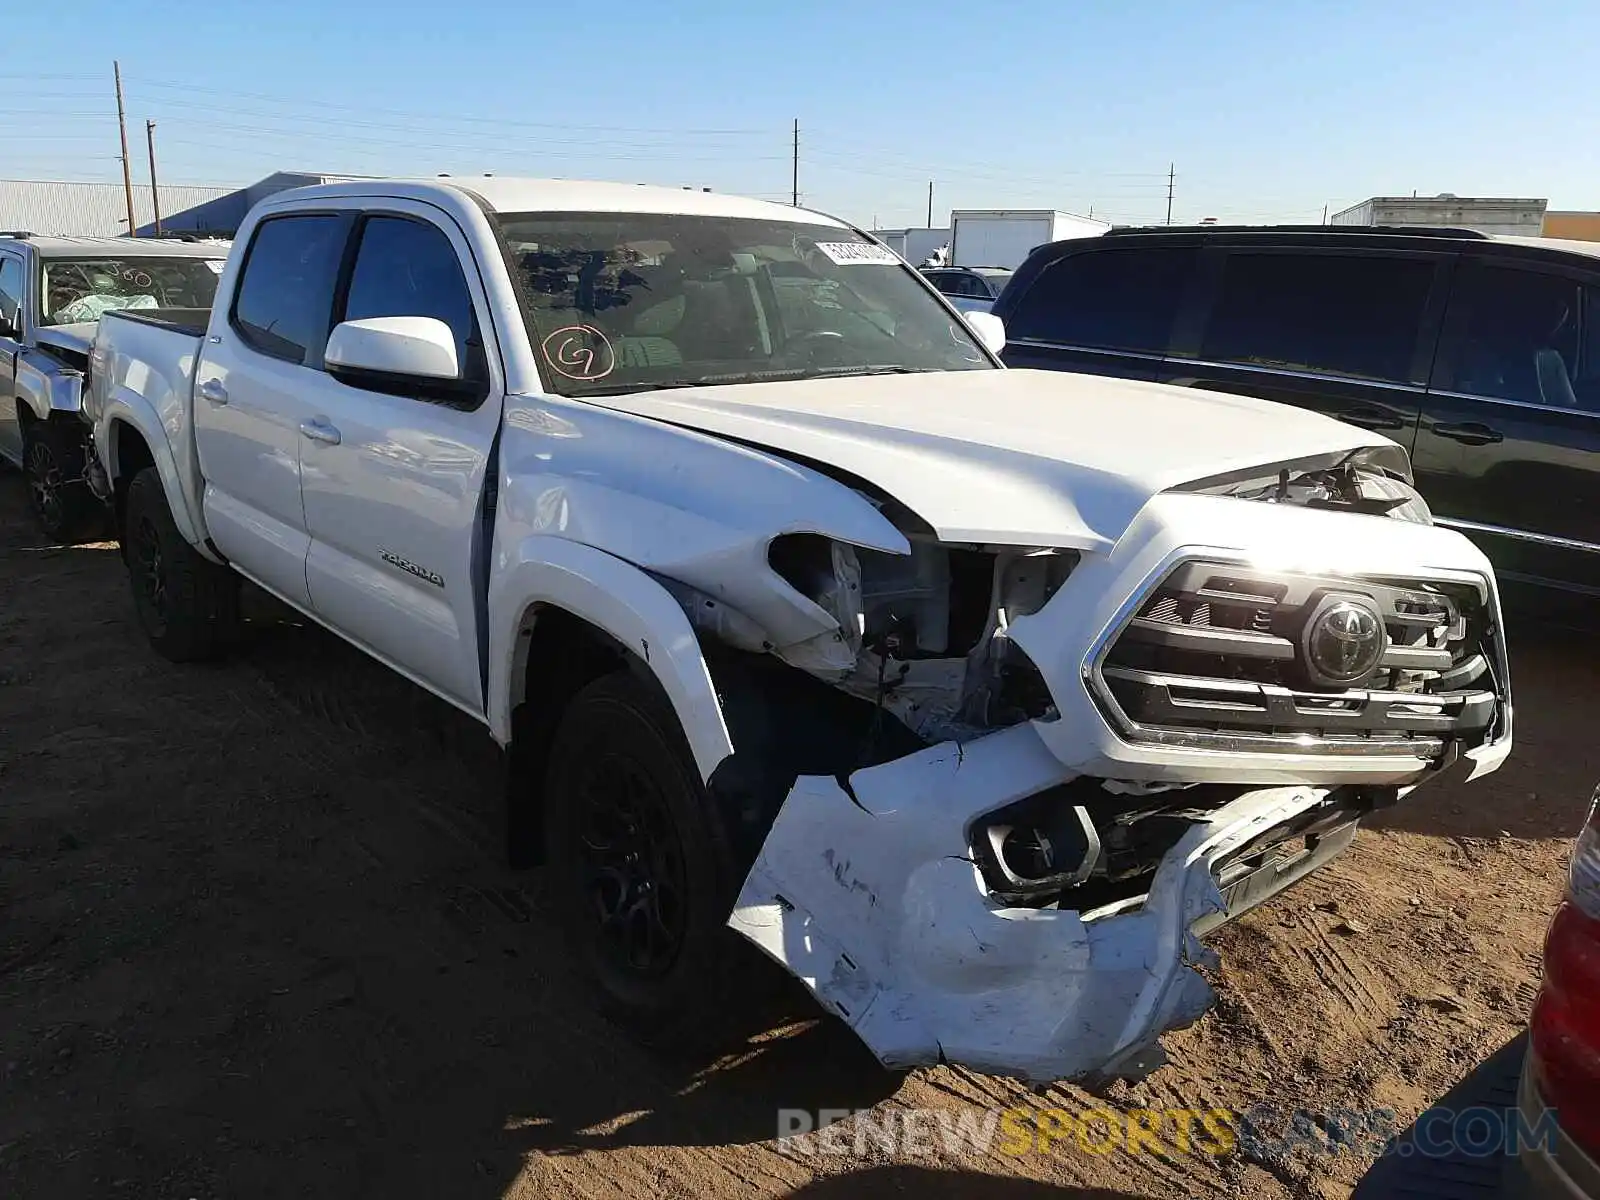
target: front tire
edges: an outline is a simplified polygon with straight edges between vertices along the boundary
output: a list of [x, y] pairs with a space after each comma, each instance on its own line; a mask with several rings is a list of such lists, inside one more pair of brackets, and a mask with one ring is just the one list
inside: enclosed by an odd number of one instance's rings
[[85, 481], [86, 447], [81, 431], [51, 420], [33, 420], [25, 427], [23, 435], [23, 468], [27, 484], [29, 504], [36, 521], [47, 537], [56, 542], [71, 543], [82, 540], [102, 514], [102, 509]]
[[233, 572], [201, 556], [176, 528], [158, 471], [153, 466], [140, 471], [128, 488], [122, 541], [139, 622], [155, 651], [173, 662], [214, 660], [233, 645], [239, 628], [239, 580]]
[[718, 1042], [715, 1015], [723, 1007], [743, 948], [724, 924], [738, 893], [725, 838], [670, 706], [625, 670], [598, 679], [579, 692], [563, 714], [550, 751], [545, 792], [546, 842], [559, 914], [575, 966], [594, 991], [603, 1014], [650, 1046], [710, 1046]]

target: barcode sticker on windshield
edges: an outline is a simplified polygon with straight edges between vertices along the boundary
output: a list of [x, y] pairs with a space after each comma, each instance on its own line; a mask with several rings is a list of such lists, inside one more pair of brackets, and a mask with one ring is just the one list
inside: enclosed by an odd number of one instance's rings
[[837, 265], [873, 264], [878, 265], [900, 265], [901, 261], [893, 252], [884, 247], [868, 243], [832, 243], [818, 242], [815, 247]]
[[208, 268], [214, 273], [219, 275], [222, 274], [226, 264], [225, 260], [214, 260], [204, 260]]

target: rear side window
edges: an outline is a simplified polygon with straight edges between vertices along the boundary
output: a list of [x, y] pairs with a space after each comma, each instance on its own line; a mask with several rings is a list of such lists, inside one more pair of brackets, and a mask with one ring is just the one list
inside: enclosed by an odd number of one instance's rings
[[965, 298], [990, 299], [990, 293], [984, 281], [973, 273], [956, 273], [951, 276], [948, 294]]
[[1207, 326], [1200, 355], [1211, 360], [1256, 364], [1353, 377], [1398, 382], [1409, 380], [1423, 313], [1435, 273], [1432, 260], [1394, 256], [1315, 254], [1258, 254], [1234, 252], [1226, 260], [1221, 288]]
[[0, 257], [0, 321], [8, 325], [20, 326], [21, 322], [19, 318], [22, 304], [24, 274], [20, 261], [12, 256]]
[[1580, 338], [1580, 285], [1572, 279], [1513, 268], [1476, 266], [1462, 273], [1453, 290], [1448, 321], [1455, 350], [1451, 370], [1435, 385], [1445, 390], [1498, 399], [1563, 408], [1579, 407], [1579, 386], [1588, 393], [1591, 406], [1595, 400], [1593, 385], [1577, 379]]
[[1010, 336], [1090, 348], [1155, 353], [1163, 353], [1194, 262], [1195, 250], [1184, 247], [1102, 249], [1073, 253], [1044, 268], [1015, 305], [1007, 321]]
[[342, 320], [403, 316], [431, 317], [445, 322], [455, 336], [458, 360], [465, 370], [473, 363], [476, 340], [476, 323], [472, 300], [456, 251], [443, 231], [431, 224], [401, 217], [377, 216], [364, 221]]
[[335, 284], [344, 247], [346, 219], [335, 215], [295, 215], [268, 219], [259, 226], [251, 242], [234, 303], [231, 323], [244, 342], [259, 352], [299, 364], [305, 364], [314, 348], [319, 351], [328, 331]]

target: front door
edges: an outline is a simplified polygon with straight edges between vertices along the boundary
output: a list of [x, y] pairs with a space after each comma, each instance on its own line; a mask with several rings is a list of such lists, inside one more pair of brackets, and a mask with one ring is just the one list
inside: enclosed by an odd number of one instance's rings
[[1007, 341], [1001, 356], [1009, 367], [1072, 371], [1144, 380], [1156, 379], [1192, 275], [1196, 254], [1194, 245], [1128, 246], [1122, 242], [1085, 239], [1039, 269], [1030, 281], [1016, 277], [997, 311], [1006, 324]]
[[434, 317], [451, 326], [466, 377], [479, 385], [470, 397], [399, 385], [376, 389], [323, 374], [301, 453], [303, 495], [310, 545], [306, 568], [312, 606], [317, 616], [386, 661], [475, 714], [485, 711], [480, 641], [481, 583], [487, 578], [485, 494], [503, 400], [486, 299], [461, 269], [471, 254], [462, 232], [429, 206], [396, 202], [390, 211], [363, 215], [355, 232], [357, 246], [346, 293], [335, 321], [391, 316]]
[[1452, 294], [1445, 334], [1418, 435], [1414, 459], [1419, 486], [1441, 523], [1453, 525], [1481, 544], [1502, 577], [1600, 595], [1600, 283], [1558, 266], [1477, 262], [1463, 266]]
[[195, 370], [194, 426], [205, 487], [204, 512], [210, 537], [230, 562], [262, 585], [303, 608], [309, 604], [305, 570], [308, 541], [301, 498], [300, 463], [304, 424], [312, 414], [310, 402], [323, 378], [318, 367], [349, 222], [346, 214], [294, 214], [267, 218], [258, 225], [248, 245], [233, 305], [225, 323], [214, 319]]
[[11, 254], [0, 254], [0, 456], [21, 464], [21, 432], [16, 396], [16, 363], [22, 348], [21, 333], [25, 318], [24, 295], [25, 275], [21, 259]]

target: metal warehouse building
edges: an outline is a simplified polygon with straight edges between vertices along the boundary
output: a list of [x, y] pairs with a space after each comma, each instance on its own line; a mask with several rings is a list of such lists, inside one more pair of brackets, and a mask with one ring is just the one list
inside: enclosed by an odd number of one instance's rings
[[1375, 197], [1333, 215], [1330, 224], [1364, 226], [1442, 226], [1471, 229], [1488, 234], [1540, 236], [1547, 204], [1546, 199], [1524, 198], [1462, 197], [1445, 193], [1434, 197]]
[[[123, 184], [56, 181], [0, 180], [0, 230], [23, 230], [42, 235], [115, 236], [127, 233], [127, 203]], [[267, 195], [290, 188], [358, 178], [354, 176], [279, 171], [245, 188], [160, 184], [159, 191], [162, 232], [168, 234], [188, 234], [232, 237], [250, 208]], [[154, 215], [151, 187], [146, 184], [133, 187], [135, 215], [140, 236], [154, 235]]]

